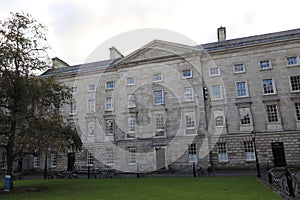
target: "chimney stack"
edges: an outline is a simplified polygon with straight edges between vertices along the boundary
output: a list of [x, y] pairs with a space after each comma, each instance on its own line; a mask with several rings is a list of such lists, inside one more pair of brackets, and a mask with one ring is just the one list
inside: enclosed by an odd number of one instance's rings
[[226, 39], [226, 28], [221, 26], [222, 27], [218, 28], [217, 33], [218, 31], [218, 42], [225, 41]]
[[110, 59], [113, 59], [125, 57], [114, 47], [110, 47], [112, 48], [109, 48], [110, 52]]

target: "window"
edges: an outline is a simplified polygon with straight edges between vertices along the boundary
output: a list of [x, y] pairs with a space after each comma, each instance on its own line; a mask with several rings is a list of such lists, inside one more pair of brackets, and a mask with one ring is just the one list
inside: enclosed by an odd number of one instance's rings
[[287, 57], [287, 66], [291, 66], [298, 65], [298, 57], [297, 56], [293, 56], [291, 57]]
[[279, 120], [278, 115], [277, 104], [269, 104], [271, 105], [266, 105], [267, 114], [268, 122], [278, 122]]
[[94, 112], [95, 112], [95, 107], [96, 107], [95, 103], [95, 99], [89, 99], [88, 102], [88, 111], [89, 113]]
[[245, 158], [246, 161], [255, 161], [255, 155], [253, 143], [252, 141], [244, 141]]
[[225, 142], [219, 142], [221, 143], [217, 143], [218, 151], [218, 161], [221, 162], [228, 162], [227, 146]]
[[239, 108], [240, 120], [240, 124], [243, 125], [248, 125], [252, 124], [251, 121], [251, 117], [250, 108]]
[[296, 102], [295, 104], [296, 114], [296, 118], [299, 122], [300, 120], [300, 102]]
[[94, 164], [94, 158], [92, 153], [93, 152], [87, 151], [87, 166], [93, 166]]
[[186, 129], [194, 129], [195, 127], [195, 113], [190, 111], [186, 112], [185, 113], [185, 119], [186, 125]]
[[89, 84], [88, 87], [88, 92], [92, 92], [96, 91], [96, 85], [94, 84]]
[[107, 97], [105, 100], [105, 110], [113, 110], [113, 98], [111, 97]]
[[237, 97], [246, 97], [248, 96], [247, 83], [244, 81], [240, 82], [236, 82], [236, 91]]
[[128, 148], [128, 163], [131, 164], [135, 164], [136, 162], [136, 148], [132, 147]]
[[73, 86], [72, 88], [71, 86], [71, 93], [73, 94], [77, 94], [78, 93], [78, 89], [77, 86]]
[[108, 81], [110, 82], [106, 82], [106, 89], [109, 90], [114, 89], [114, 81]]
[[155, 105], [159, 105], [164, 104], [164, 101], [163, 90], [158, 90], [154, 91], [154, 103]]
[[113, 149], [112, 148], [108, 148], [107, 150], [106, 148], [106, 164], [108, 165], [112, 165], [114, 162], [114, 156]]
[[135, 132], [136, 120], [135, 116], [130, 116], [128, 119], [128, 131], [131, 132]]
[[6, 156], [7, 157], [6, 155], [6, 151], [0, 151], [0, 169], [6, 169], [6, 165], [7, 167], [6, 163], [7, 164]]
[[263, 60], [265, 61], [261, 61], [259, 62], [260, 68], [260, 69], [264, 70], [265, 69], [271, 69], [271, 64], [270, 60]]
[[128, 77], [127, 80], [127, 84], [128, 86], [135, 85], [135, 81], [134, 77]]
[[235, 64], [233, 69], [234, 71], [234, 73], [241, 73], [246, 71], [244, 65], [245, 64]]
[[56, 167], [57, 165], [57, 153], [53, 152], [51, 152], [50, 155], [50, 163], [51, 167]]
[[272, 79], [264, 79], [262, 80], [263, 86], [263, 93], [266, 94], [274, 94], [276, 93], [275, 84], [274, 80]]
[[209, 75], [211, 76], [215, 76], [220, 75], [219, 68], [220, 67], [212, 67], [214, 68], [210, 68], [209, 71]]
[[77, 103], [74, 99], [72, 102], [71, 100], [70, 107], [70, 114], [77, 114]]
[[214, 117], [215, 121], [214, 119], [215, 125], [217, 127], [223, 127], [224, 125], [224, 117], [223, 110], [215, 110], [214, 113]]
[[155, 136], [164, 136], [164, 118], [163, 114], [155, 114], [155, 123], [156, 127]]
[[193, 88], [191, 87], [186, 87], [184, 88], [183, 89], [184, 97], [184, 101], [193, 101]]
[[93, 121], [88, 121], [87, 124], [87, 128], [88, 136], [90, 136], [94, 135], [95, 129], [95, 122]]
[[34, 156], [33, 159], [33, 164], [34, 168], [39, 168], [40, 166], [40, 156], [38, 155], [39, 156]]
[[127, 104], [128, 108], [136, 107], [136, 104], [135, 93], [131, 93], [133, 94], [128, 94], [127, 97]]
[[112, 119], [108, 119], [106, 120], [105, 129], [106, 135], [113, 135], [114, 133], [114, 120]]
[[188, 156], [189, 156], [188, 160], [190, 163], [198, 161], [197, 160], [197, 152], [196, 143], [193, 143], [189, 145], [188, 148]]
[[290, 79], [291, 88], [293, 92], [298, 91], [300, 91], [300, 75], [296, 76], [291, 76]]
[[182, 77], [185, 78], [191, 78], [192, 77], [192, 73], [191, 69], [185, 69], [187, 70], [182, 70]]
[[212, 85], [211, 88], [211, 95], [212, 99], [222, 99], [222, 96], [221, 85]]
[[156, 73], [158, 74], [154, 74], [153, 77], [153, 82], [157, 82], [162, 81], [162, 74], [160, 73]]

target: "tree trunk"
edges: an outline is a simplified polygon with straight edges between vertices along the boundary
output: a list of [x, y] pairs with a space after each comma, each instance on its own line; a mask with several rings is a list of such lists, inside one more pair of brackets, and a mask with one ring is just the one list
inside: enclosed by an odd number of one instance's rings
[[47, 169], [48, 165], [47, 167], [48, 157], [48, 151], [45, 151], [45, 157], [44, 170], [44, 179], [47, 179]]

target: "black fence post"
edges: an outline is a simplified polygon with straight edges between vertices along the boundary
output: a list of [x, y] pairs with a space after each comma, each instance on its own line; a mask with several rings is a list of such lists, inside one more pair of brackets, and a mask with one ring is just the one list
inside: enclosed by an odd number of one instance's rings
[[196, 171], [195, 162], [193, 162], [193, 177], [196, 177]]
[[273, 183], [271, 174], [269, 173], [270, 167], [267, 161], [267, 165], [266, 169], [268, 176], [268, 180], [271, 185]]
[[287, 168], [286, 170], [286, 175], [288, 188], [290, 196], [295, 197], [293, 186], [292, 181], [292, 177], [290, 172]]

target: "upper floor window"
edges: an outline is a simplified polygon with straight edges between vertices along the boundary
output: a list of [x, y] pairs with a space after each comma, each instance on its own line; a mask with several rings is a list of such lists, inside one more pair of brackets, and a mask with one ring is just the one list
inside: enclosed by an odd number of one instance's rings
[[192, 77], [192, 73], [191, 69], [185, 69], [187, 70], [182, 70], [182, 77], [185, 78], [191, 78]]
[[78, 89], [77, 86], [73, 86], [72, 88], [71, 86], [71, 93], [73, 94], [77, 94], [78, 93]]
[[189, 112], [185, 112], [185, 119], [186, 125], [186, 129], [194, 129], [195, 127], [195, 113], [192, 111], [187, 111]]
[[133, 94], [128, 94], [127, 97], [127, 104], [128, 108], [132, 108], [137, 106], [136, 105], [135, 93], [131, 93]]
[[209, 69], [209, 75], [211, 76], [215, 76], [220, 75], [219, 67], [213, 67]]
[[290, 78], [291, 90], [294, 92], [299, 92], [300, 90], [300, 75], [296, 75], [298, 76], [291, 76]]
[[266, 105], [267, 116], [268, 122], [277, 122], [279, 121], [278, 110], [277, 104], [269, 104], [271, 105]]
[[252, 124], [251, 119], [251, 115], [250, 108], [239, 108], [240, 120], [240, 124], [243, 125], [248, 125]]
[[77, 103], [74, 99], [72, 102], [71, 100], [70, 107], [70, 114], [73, 114], [71, 115], [76, 114], [77, 114]]
[[296, 114], [296, 118], [299, 122], [300, 120], [300, 102], [296, 102], [295, 105]]
[[107, 97], [105, 100], [105, 110], [113, 110], [113, 98], [111, 97]]
[[88, 102], [88, 112], [91, 112], [89, 113], [94, 112], [95, 112], [96, 105], [95, 100], [96, 99], [89, 99]]
[[89, 84], [88, 87], [88, 92], [95, 92], [96, 90], [96, 85], [94, 84]]
[[95, 122], [93, 121], [89, 121], [87, 122], [88, 136], [90, 136], [94, 135], [95, 129]]
[[153, 75], [153, 82], [157, 82], [162, 81], [162, 74], [161, 73], [157, 73]]
[[164, 99], [163, 90], [157, 90], [155, 91], [154, 92], [154, 104], [157, 105], [164, 104]]
[[211, 88], [211, 98], [214, 99], [222, 99], [222, 94], [221, 85], [212, 85]]
[[133, 77], [127, 77], [127, 84], [128, 86], [135, 85], [135, 78]]
[[264, 70], [265, 69], [271, 69], [272, 68], [271, 65], [271, 61], [269, 60], [263, 60], [265, 61], [260, 61], [259, 63], [260, 69]]
[[233, 69], [234, 71], [234, 73], [241, 73], [246, 71], [245, 68], [244, 64], [235, 64]]
[[246, 81], [242, 81], [240, 82], [236, 82], [236, 89], [237, 97], [246, 97], [248, 96], [248, 92], [247, 83]]
[[110, 81], [106, 82], [106, 89], [109, 90], [114, 89], [114, 81]]
[[184, 97], [184, 101], [193, 101], [193, 88], [191, 87], [186, 87], [184, 88], [183, 89]]
[[106, 120], [105, 129], [106, 135], [113, 135], [114, 133], [114, 120], [112, 119], [108, 119]]
[[134, 116], [130, 116], [128, 119], [128, 132], [135, 132], [136, 124], [136, 117]]
[[223, 127], [224, 125], [224, 115], [223, 110], [215, 110], [214, 113], [214, 120], [215, 118], [214, 122], [216, 127]]
[[164, 119], [163, 114], [155, 114], [156, 129], [158, 131], [164, 130]]
[[287, 57], [287, 66], [291, 66], [298, 65], [298, 56], [294, 56], [290, 57]]
[[272, 79], [264, 79], [262, 80], [263, 86], [263, 93], [266, 94], [275, 94], [276, 92], [275, 84], [274, 79], [270, 78]]

